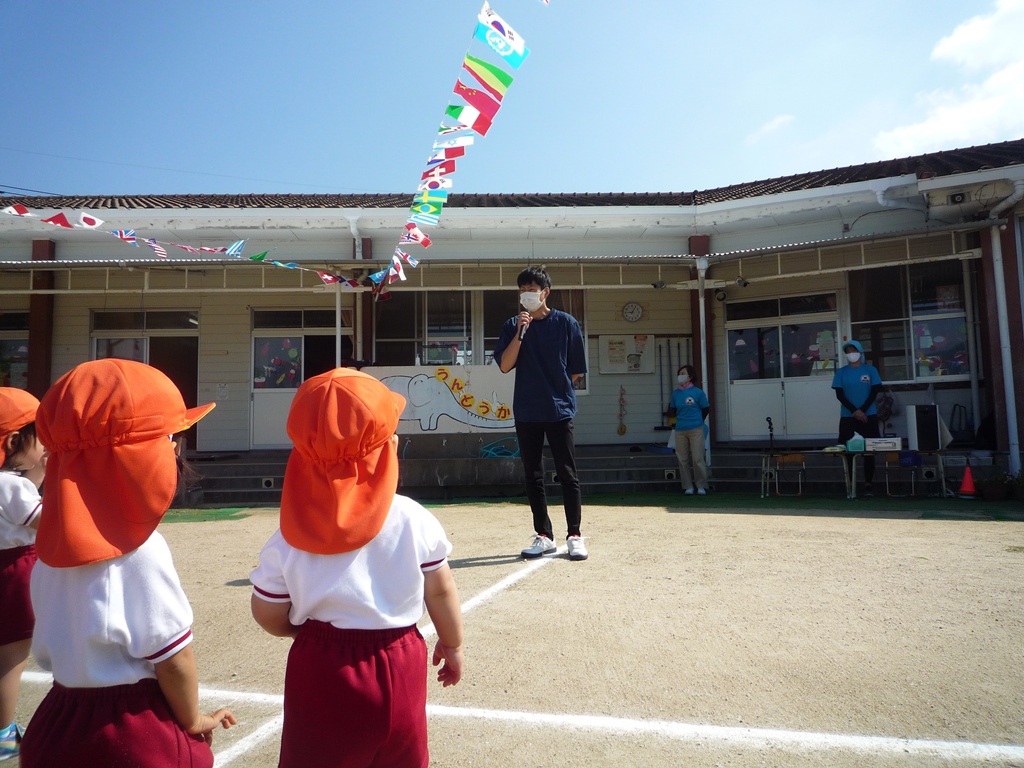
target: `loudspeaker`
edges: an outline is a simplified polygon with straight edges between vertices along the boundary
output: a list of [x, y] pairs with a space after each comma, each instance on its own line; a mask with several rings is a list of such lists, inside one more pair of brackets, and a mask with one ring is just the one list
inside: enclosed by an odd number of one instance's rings
[[940, 449], [940, 437], [937, 405], [927, 405], [907, 406], [906, 410], [908, 433], [908, 446], [909, 450], [936, 451]]

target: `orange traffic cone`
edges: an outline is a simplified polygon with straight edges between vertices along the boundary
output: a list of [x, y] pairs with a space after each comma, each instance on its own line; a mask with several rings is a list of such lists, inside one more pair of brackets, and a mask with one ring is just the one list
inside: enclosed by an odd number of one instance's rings
[[975, 499], [975, 486], [973, 480], [970, 465], [966, 466], [963, 478], [959, 492], [959, 498], [966, 499]]

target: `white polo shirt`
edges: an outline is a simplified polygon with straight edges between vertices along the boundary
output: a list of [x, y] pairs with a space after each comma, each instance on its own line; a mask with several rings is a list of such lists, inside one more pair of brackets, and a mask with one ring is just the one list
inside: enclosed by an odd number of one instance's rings
[[33, 656], [42, 668], [52, 672], [55, 680], [66, 687], [103, 687], [134, 683], [146, 678], [156, 678], [154, 664], [169, 658], [191, 643], [193, 614], [174, 567], [170, 551], [162, 536], [155, 531], [138, 549], [114, 559], [71, 568], [53, 568], [38, 560], [31, 576], [31, 595], [36, 621], [32, 645]]
[[358, 550], [334, 555], [318, 555], [296, 549], [285, 541], [279, 528], [271, 537], [260, 553], [260, 563], [250, 576], [256, 596], [270, 602], [291, 602], [290, 621], [297, 626], [311, 618], [344, 629], [380, 629], [413, 626], [423, 615], [424, 572], [437, 569], [446, 561], [452, 547], [437, 519], [418, 503], [404, 496], [396, 495], [382, 529], [375, 538]]
[[0, 550], [17, 548], [34, 544], [37, 532], [28, 526], [37, 519], [41, 509], [41, 498], [39, 492], [33, 483], [16, 473], [7, 471], [0, 471]]

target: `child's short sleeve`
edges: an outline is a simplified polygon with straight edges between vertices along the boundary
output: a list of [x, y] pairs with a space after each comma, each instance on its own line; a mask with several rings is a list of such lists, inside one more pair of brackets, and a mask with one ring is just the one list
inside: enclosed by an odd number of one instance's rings
[[283, 569], [285, 555], [287, 547], [279, 528], [271, 537], [261, 551], [259, 557], [259, 565], [250, 573], [250, 580], [253, 585], [253, 594], [263, 600], [276, 603], [286, 603], [292, 600], [285, 579]]
[[13, 526], [30, 526], [39, 515], [41, 508], [41, 498], [39, 492], [31, 481], [14, 474], [4, 472], [0, 479], [0, 516], [6, 522]]
[[[153, 534], [145, 544], [126, 558], [121, 575], [124, 604], [122, 608], [127, 650], [130, 655], [156, 664], [169, 658], [191, 643], [193, 613], [174, 567], [170, 551], [164, 539], [158, 534]], [[113, 590], [111, 597], [115, 600], [119, 592]]]
[[422, 514], [420, 522], [421, 528], [421, 544], [420, 567], [423, 572], [435, 570], [443, 565], [452, 550], [452, 545], [448, 540], [445, 532], [439, 521], [427, 510], [421, 507]]

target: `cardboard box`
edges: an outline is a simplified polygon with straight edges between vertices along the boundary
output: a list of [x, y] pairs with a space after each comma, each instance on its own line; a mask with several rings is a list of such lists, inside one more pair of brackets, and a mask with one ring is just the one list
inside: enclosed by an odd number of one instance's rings
[[899, 451], [901, 448], [901, 438], [869, 438], [865, 440], [865, 451]]

